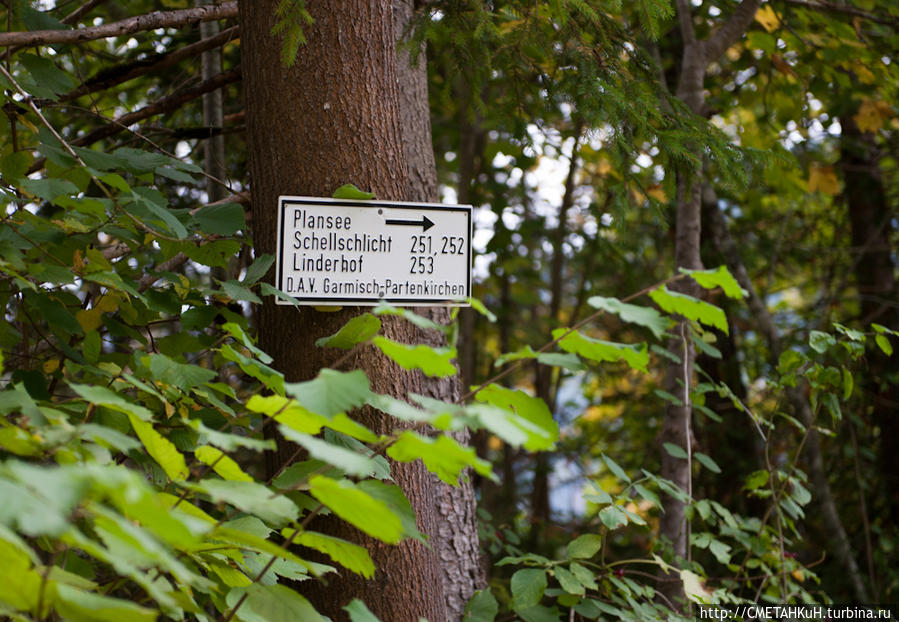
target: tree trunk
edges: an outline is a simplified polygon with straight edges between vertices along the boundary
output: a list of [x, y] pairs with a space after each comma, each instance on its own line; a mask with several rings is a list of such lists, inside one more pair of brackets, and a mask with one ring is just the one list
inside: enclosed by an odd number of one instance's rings
[[[432, 542], [440, 562], [448, 620], [461, 620], [468, 601], [476, 589], [484, 586], [486, 578], [479, 562], [480, 557], [474, 489], [470, 474], [456, 487], [448, 486], [431, 473], [438, 517], [437, 529]], [[410, 185], [409, 200], [428, 202], [439, 202], [439, 193], [432, 141], [425, 48], [420, 49], [417, 64], [413, 65], [411, 54], [400, 45], [397, 67], [404, 144], [408, 165]], [[462, 396], [464, 386], [461, 374], [450, 378], [431, 380], [427, 383], [426, 392], [430, 397], [455, 402]], [[399, 41], [406, 37], [415, 9], [413, 0], [393, 0], [395, 38]], [[444, 306], [416, 310], [443, 325], [451, 323], [450, 310]], [[425, 339], [426, 335], [418, 335], [417, 340], [437, 346], [446, 346], [442, 335], [432, 335], [430, 340]], [[466, 430], [453, 434], [456, 440], [465, 445], [471, 440]]]
[[[869, 331], [871, 322], [894, 328], [899, 327], [899, 309], [894, 305], [899, 296], [890, 242], [894, 214], [888, 202], [879, 165], [880, 158], [872, 135], [861, 132], [851, 115], [841, 115], [840, 165], [845, 185], [844, 194], [850, 222], [852, 247], [856, 254], [854, 266], [861, 316], [861, 330]], [[899, 524], [899, 419], [896, 415], [896, 405], [899, 400], [899, 356], [888, 357], [876, 347], [869, 351], [869, 372], [857, 381], [865, 387], [864, 395], [870, 396], [863, 412], [870, 413], [870, 422], [879, 429], [878, 459], [881, 478], [881, 490], [893, 525]]]
[[[280, 60], [281, 42], [271, 34], [277, 0], [240, 2], [248, 143], [253, 201], [253, 223], [257, 253], [274, 253], [277, 197], [282, 194], [328, 196], [346, 182], [373, 191], [378, 199], [406, 200], [425, 185], [409, 181], [411, 142], [404, 133], [391, 0], [348, 0], [338, 3], [312, 3], [307, 5], [315, 24], [306, 28], [307, 44], [300, 47], [294, 65], [288, 69]], [[361, 598], [380, 619], [401, 622], [448, 620], [442, 567], [457, 560], [440, 561], [441, 546], [430, 548], [409, 540], [393, 547], [371, 540], [339, 520], [316, 520], [315, 528], [361, 543], [369, 549], [378, 569], [372, 581], [345, 572], [325, 585], [309, 582], [300, 586], [320, 612], [336, 620], [348, 619], [341, 607], [354, 598]], [[307, 307], [296, 310], [267, 302], [257, 310], [261, 346], [274, 357], [276, 367], [291, 381], [308, 380], [337, 359], [335, 352], [315, 347], [314, 340], [333, 333], [360, 310], [351, 307], [327, 314]], [[451, 398], [452, 386], [445, 380], [437, 386], [417, 373], [405, 372], [372, 348], [360, 348], [345, 365], [367, 371], [373, 390], [403, 398], [409, 391]], [[392, 474], [417, 511], [420, 530], [438, 542], [441, 516], [449, 515], [433, 477], [419, 464], [392, 464]], [[384, 321], [383, 334], [408, 344], [422, 338], [405, 320]], [[389, 432], [396, 423], [367, 409], [357, 417], [377, 433]], [[291, 450], [282, 443], [270, 469], [280, 467]], [[473, 517], [473, 507], [463, 510]]]

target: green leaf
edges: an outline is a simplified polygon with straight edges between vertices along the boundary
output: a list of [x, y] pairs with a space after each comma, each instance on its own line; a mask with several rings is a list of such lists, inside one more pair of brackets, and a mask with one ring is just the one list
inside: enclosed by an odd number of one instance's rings
[[527, 568], [516, 571], [511, 578], [511, 589], [513, 602], [513, 606], [516, 610], [520, 608], [524, 609], [538, 604], [542, 598], [547, 585], [546, 570]]
[[357, 344], [367, 341], [381, 330], [381, 321], [376, 317], [368, 312], [353, 318], [337, 331], [338, 332], [328, 337], [321, 338], [316, 341], [316, 346], [338, 348], [346, 350], [350, 349]]
[[195, 365], [179, 363], [164, 355], [155, 353], [142, 358], [142, 362], [148, 366], [154, 380], [186, 391], [196, 386], [210, 381], [217, 376], [217, 372]]
[[331, 416], [357, 408], [362, 406], [372, 394], [367, 376], [363, 370], [356, 370], [349, 372], [342, 372], [324, 368], [315, 379], [306, 382], [285, 384], [285, 392], [293, 397], [304, 407], [313, 412], [327, 416]]
[[684, 317], [718, 329], [729, 335], [729, 328], [725, 314], [720, 308], [687, 295], [671, 291], [663, 286], [658, 289], [651, 291], [649, 295], [658, 306], [667, 313], [680, 315]]
[[599, 514], [600, 521], [611, 530], [614, 530], [628, 523], [628, 516], [621, 509], [614, 505], [610, 505], [602, 509]]
[[[336, 563], [340, 564], [349, 570], [366, 578], [373, 578], [375, 571], [375, 566], [367, 549], [361, 546], [333, 536], [309, 531], [304, 531], [293, 538], [292, 543], [311, 548], [327, 555]], [[291, 529], [283, 529], [281, 535], [288, 539], [295, 531]]]
[[632, 368], [645, 372], [649, 361], [648, 349], [645, 343], [637, 345], [623, 344], [594, 339], [586, 336], [577, 331], [568, 333], [568, 329], [561, 328], [553, 331], [553, 337], [557, 339], [561, 338], [558, 345], [563, 349], [587, 359], [600, 362], [609, 362], [624, 361]]
[[125, 620], [137, 622], [151, 622], [157, 619], [158, 612], [153, 609], [142, 607], [129, 601], [100, 595], [57, 582], [55, 586], [56, 596], [54, 600], [54, 606], [56, 610], [63, 618], [77, 622], [121, 622]]
[[349, 613], [350, 622], [381, 622], [366, 606], [362, 601], [356, 598], [342, 608]]
[[342, 519], [373, 537], [388, 543], [394, 544], [400, 541], [404, 534], [403, 526], [397, 514], [383, 501], [373, 497], [355, 484], [347, 480], [336, 480], [319, 475], [309, 479], [310, 494]]
[[[509, 389], [496, 384], [491, 384], [479, 391], [475, 397], [478, 401], [487, 403], [502, 409], [512, 412], [532, 425], [526, 426], [516, 422], [512, 419], [508, 420], [527, 436], [523, 442], [525, 448], [532, 450], [550, 449], [559, 437], [558, 426], [544, 401], [518, 390]], [[482, 423], [496, 433], [500, 433], [494, 428], [503, 423], [500, 419], [492, 420], [481, 418]]]
[[663, 443], [663, 447], [668, 454], [673, 457], [679, 459], [687, 459], [688, 455], [684, 449], [678, 445], [668, 442]]
[[489, 322], [493, 323], [497, 321], [496, 315], [491, 312], [479, 299], [474, 298], [470, 298], [469, 301], [473, 309], [486, 318]]
[[411, 462], [420, 458], [427, 468], [447, 484], [456, 486], [464, 468], [471, 467], [480, 474], [492, 478], [491, 464], [477, 457], [474, 448], [461, 446], [455, 439], [441, 434], [435, 438], [425, 437], [413, 431], [405, 431], [387, 451], [388, 456], [399, 462]]
[[418, 369], [430, 377], [443, 377], [452, 376], [458, 373], [457, 367], [450, 362], [456, 357], [456, 349], [447, 347], [439, 348], [423, 345], [407, 345], [396, 342], [381, 336], [375, 336], [372, 341], [384, 354], [405, 369], [409, 370]]
[[250, 286], [254, 284], [266, 274], [274, 263], [274, 256], [267, 254], [263, 254], [256, 258], [252, 264], [247, 269], [244, 277], [241, 282], [245, 286]]
[[305, 448], [311, 457], [328, 463], [338, 468], [348, 474], [363, 477], [371, 476], [376, 470], [376, 464], [369, 458], [346, 448], [325, 441], [310, 435], [298, 432], [284, 424], [278, 428], [287, 439]]
[[23, 54], [17, 57], [27, 70], [29, 75], [29, 81], [39, 86], [43, 89], [49, 89], [51, 93], [60, 94], [64, 93], [75, 87], [75, 83], [67, 73], [58, 68], [52, 60], [32, 54]]
[[709, 470], [716, 474], [721, 472], [721, 468], [714, 461], [711, 457], [703, 453], [699, 452], [694, 452], [693, 457]]
[[476, 591], [468, 602], [462, 622], [493, 622], [499, 610], [499, 604], [489, 589], [485, 589]]
[[179, 239], [185, 239], [188, 234], [187, 229], [169, 208], [167, 199], [158, 190], [144, 187], [136, 187], [131, 190], [131, 195], [127, 197], [123, 207], [130, 212], [137, 212], [132, 214], [140, 220], [155, 216], [165, 225], [165, 229]]
[[225, 293], [231, 300], [238, 301], [246, 301], [261, 305], [262, 301], [259, 297], [246, 287], [234, 280], [228, 280], [230, 281], [220, 282], [220, 283]]
[[227, 268], [232, 258], [236, 256], [242, 247], [242, 242], [235, 240], [215, 240], [201, 244], [189, 242], [183, 243], [180, 248], [191, 260], [199, 264], [211, 267]]
[[766, 470], [758, 470], [749, 474], [746, 478], [746, 482], [743, 489], [750, 490], [754, 490], [766, 486], [769, 480], [769, 472]]
[[875, 342], [882, 352], [888, 356], [892, 356], [893, 352], [893, 348], [888, 338], [885, 335], [879, 334], [874, 335]]
[[826, 352], [828, 348], [836, 343], [835, 339], [831, 334], [820, 331], [814, 330], [810, 332], [808, 342], [810, 347], [817, 352], [822, 353]]
[[206, 445], [195, 448], [194, 456], [201, 462], [212, 467], [213, 470], [224, 479], [235, 481], [253, 481], [252, 477], [246, 474], [234, 460], [225, 454], [219, 449]]
[[169, 440], [157, 432], [149, 422], [142, 420], [133, 414], [128, 413], [128, 417], [135, 432], [150, 456], [162, 467], [169, 479], [176, 481], [183, 481], [188, 477], [189, 473], [184, 457]]
[[193, 215], [202, 233], [226, 236], [232, 236], [238, 231], [246, 228], [245, 211], [242, 205], [234, 203], [204, 206]]
[[114, 392], [104, 387], [95, 385], [83, 385], [70, 382], [69, 385], [76, 393], [86, 400], [96, 405], [101, 405], [138, 418], [145, 421], [150, 421], [153, 417], [152, 412], [145, 407], [129, 402]]
[[584, 534], [567, 544], [566, 551], [569, 559], [590, 559], [601, 550], [603, 541], [601, 536], [594, 534]]
[[325, 620], [315, 609], [306, 598], [295, 592], [286, 586], [277, 584], [271, 585], [254, 584], [244, 587], [235, 587], [229, 591], [225, 600], [228, 607], [233, 608], [244, 599], [237, 611], [237, 618], [246, 622], [295, 622], [300, 621], [321, 622]]
[[47, 201], [53, 202], [61, 197], [66, 197], [78, 194], [79, 190], [73, 183], [65, 179], [55, 178], [47, 178], [45, 179], [26, 179], [21, 183], [21, 187], [30, 193], [38, 197]]
[[690, 600], [702, 604], [708, 602], [710, 594], [705, 589], [702, 583], [701, 577], [688, 570], [680, 570], [679, 572], [685, 595]]
[[585, 588], [577, 579], [574, 574], [564, 567], [558, 566], [554, 568], [555, 577], [563, 590], [568, 593], [579, 596], [585, 596]]
[[672, 324], [671, 320], [663, 316], [656, 310], [650, 307], [645, 307], [624, 303], [615, 298], [610, 298], [595, 296], [588, 299], [588, 304], [594, 308], [618, 315], [622, 321], [636, 324], [648, 328], [657, 339], [661, 339], [666, 331]]
[[724, 265], [714, 269], [704, 270], [692, 270], [680, 268], [681, 273], [690, 275], [700, 286], [706, 289], [713, 289], [720, 286], [725, 295], [733, 299], [743, 299], [748, 295]]
[[279, 528], [296, 519], [299, 513], [298, 509], [290, 499], [278, 495], [259, 482], [231, 481], [216, 479], [205, 479], [195, 483], [188, 483], [187, 487], [207, 494], [216, 502], [226, 502], [245, 512], [256, 516], [268, 523]]
[[627, 474], [618, 464], [605, 454], [602, 454], [602, 458], [605, 463], [610, 470], [615, 476], [621, 480], [626, 482], [630, 482], [631, 478]]
[[352, 184], [344, 184], [334, 191], [332, 197], [336, 199], [367, 200], [373, 199], [375, 195], [370, 192], [366, 192], [361, 190]]

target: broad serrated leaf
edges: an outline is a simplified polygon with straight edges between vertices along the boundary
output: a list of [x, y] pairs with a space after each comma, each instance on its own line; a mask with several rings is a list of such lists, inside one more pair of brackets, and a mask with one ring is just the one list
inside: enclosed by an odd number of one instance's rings
[[253, 481], [253, 479], [243, 471], [237, 463], [230, 457], [224, 454], [220, 449], [206, 445], [197, 447], [194, 452], [195, 457], [201, 462], [211, 467], [218, 475], [227, 480], [238, 481]]
[[246, 228], [245, 210], [240, 204], [234, 203], [204, 206], [193, 215], [199, 229], [202, 233], [226, 236], [232, 236], [238, 231]]
[[651, 291], [649, 295], [660, 308], [667, 313], [678, 315], [718, 329], [729, 335], [729, 327], [723, 309], [687, 295], [671, 291], [663, 286]]
[[281, 527], [298, 517], [299, 511], [295, 504], [286, 497], [278, 495], [265, 486], [257, 482], [231, 481], [216, 479], [205, 479], [198, 482], [186, 485], [191, 489], [208, 494], [216, 502], [225, 502], [249, 514], [254, 515], [276, 527]]
[[336, 199], [368, 200], [374, 199], [374, 193], [363, 191], [358, 188], [353, 184], [344, 184], [335, 190], [332, 197]]
[[432, 438], [426, 437], [412, 431], [405, 431], [387, 451], [388, 456], [400, 462], [410, 462], [420, 458], [428, 470], [436, 474], [440, 479], [448, 484], [456, 486], [464, 468], [470, 467], [483, 476], [493, 479], [490, 463], [477, 457], [475, 450], [470, 447], [464, 447], [450, 437], [443, 435]]
[[348, 613], [351, 622], [381, 622], [366, 606], [362, 601], [356, 598], [342, 608]]
[[263, 254], [256, 258], [252, 264], [247, 269], [244, 277], [240, 282], [245, 286], [250, 286], [254, 284], [266, 274], [274, 263], [274, 256], [267, 254]]
[[157, 619], [158, 611], [138, 605], [129, 601], [105, 596], [85, 591], [59, 582], [55, 582], [55, 598], [53, 602], [55, 610], [65, 619], [75, 622], [121, 622], [125, 620], [137, 622], [151, 622]]
[[313, 412], [328, 416], [348, 411], [362, 406], [371, 395], [369, 381], [364, 371], [356, 370], [349, 372], [342, 372], [326, 368], [322, 370], [316, 378], [310, 381], [299, 383], [285, 383], [285, 392], [293, 397], [304, 407]]
[[377, 334], [381, 327], [381, 321], [373, 315], [368, 312], [353, 318], [337, 331], [338, 332], [328, 337], [321, 338], [316, 341], [316, 346], [321, 347], [329, 347], [343, 349], [350, 349], [359, 343], [367, 341], [372, 337]]
[[174, 481], [183, 481], [188, 477], [189, 473], [184, 457], [177, 449], [174, 444], [155, 430], [151, 424], [128, 412], [129, 420], [134, 430], [147, 452], [162, 468], [170, 479]]
[[401, 520], [385, 502], [375, 498], [353, 483], [347, 480], [336, 480], [319, 475], [309, 479], [309, 493], [342, 519], [373, 537], [388, 543], [397, 543], [404, 537], [404, 530]]
[[376, 470], [376, 465], [372, 459], [343, 447], [329, 443], [319, 438], [298, 432], [286, 425], [282, 425], [278, 428], [287, 439], [305, 448], [311, 457], [335, 466], [347, 474], [362, 477], [371, 476]]
[[560, 340], [558, 345], [563, 349], [587, 359], [600, 362], [608, 362], [625, 361], [631, 368], [645, 372], [649, 361], [648, 348], [644, 342], [637, 345], [616, 343], [590, 338], [576, 331], [568, 333], [568, 329], [555, 329], [553, 333], [553, 337]]
[[333, 536], [310, 531], [305, 531], [295, 536], [293, 529], [284, 529], [281, 534], [286, 538], [293, 536], [292, 542], [297, 545], [309, 547], [327, 555], [335, 562], [343, 566], [349, 570], [366, 578], [374, 577], [375, 566], [367, 549], [361, 546]]
[[418, 369], [430, 377], [445, 377], [455, 375], [458, 371], [455, 365], [451, 362], [456, 356], [456, 349], [447, 347], [439, 348], [426, 345], [408, 345], [396, 342], [381, 336], [375, 336], [372, 341], [385, 355], [403, 368], [409, 370]]
[[554, 570], [555, 577], [558, 581], [562, 589], [569, 594], [580, 596], [585, 595], [585, 588], [569, 570], [561, 566], [557, 566]]
[[615, 298], [595, 296], [588, 299], [588, 304], [594, 308], [618, 315], [622, 321], [639, 325], [648, 328], [657, 339], [661, 339], [665, 332], [672, 324], [671, 320], [663, 316], [653, 308], [624, 303]]
[[296, 622], [301, 620], [311, 622], [324, 622], [324, 618], [317, 612], [307, 599], [286, 586], [277, 584], [271, 585], [253, 584], [245, 587], [235, 587], [229, 591], [225, 600], [228, 607], [233, 608], [240, 602], [240, 606], [237, 610], [237, 618], [246, 622]]
[[680, 272], [688, 275], [692, 278], [702, 287], [706, 289], [713, 289], [719, 286], [726, 296], [735, 299], [740, 299], [745, 298], [748, 294], [739, 284], [736, 279], [732, 276], [724, 265], [714, 269], [704, 270], [691, 270], [681, 267]]
[[[510, 411], [530, 424], [529, 426], [516, 423], [514, 418], [508, 420], [526, 435], [522, 444], [528, 449], [535, 450], [551, 448], [559, 436], [558, 424], [554, 420], [549, 409], [543, 400], [529, 395], [521, 391], [509, 389], [496, 384], [491, 384], [479, 391], [476, 395], [476, 400]], [[492, 421], [482, 418], [481, 422], [495, 433], [500, 433], [493, 427], [502, 423], [499, 419]]]

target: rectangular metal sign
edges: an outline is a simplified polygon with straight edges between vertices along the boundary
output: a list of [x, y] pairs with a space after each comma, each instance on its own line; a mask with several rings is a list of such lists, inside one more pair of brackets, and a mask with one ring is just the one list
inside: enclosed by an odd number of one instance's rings
[[277, 287], [302, 304], [329, 305], [375, 305], [382, 300], [403, 306], [468, 306], [471, 293], [471, 206], [381, 201], [365, 201], [289, 196], [280, 196], [279, 201], [277, 264]]

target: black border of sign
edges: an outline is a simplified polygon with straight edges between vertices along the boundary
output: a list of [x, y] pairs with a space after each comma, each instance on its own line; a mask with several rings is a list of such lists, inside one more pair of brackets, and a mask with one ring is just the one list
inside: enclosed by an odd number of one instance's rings
[[[466, 213], [468, 229], [467, 242], [468, 263], [467, 268], [467, 291], [465, 300], [449, 300], [441, 298], [363, 298], [300, 298], [294, 295], [287, 294], [301, 305], [318, 305], [325, 306], [339, 304], [350, 306], [376, 306], [382, 302], [412, 307], [417, 306], [433, 306], [466, 307], [470, 306], [471, 290], [472, 254], [471, 243], [473, 234], [471, 213], [473, 208], [469, 205], [450, 205], [434, 203], [420, 203], [374, 200], [353, 200], [285, 195], [280, 195], [278, 201], [278, 221], [276, 245], [277, 260], [275, 285], [279, 288], [282, 282], [282, 271], [284, 263], [282, 240], [284, 232], [284, 216], [288, 205], [331, 205], [343, 207], [360, 207], [420, 210], [446, 210]], [[288, 306], [292, 303], [276, 298], [276, 304]]]

